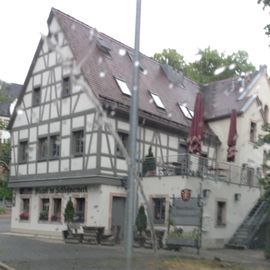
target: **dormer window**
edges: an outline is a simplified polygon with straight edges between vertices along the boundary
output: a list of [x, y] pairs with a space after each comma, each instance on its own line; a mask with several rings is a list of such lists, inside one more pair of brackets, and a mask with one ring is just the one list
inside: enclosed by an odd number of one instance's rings
[[[129, 57], [132, 63], [134, 62], [134, 54], [133, 53], [129, 51], [128, 54]], [[139, 64], [139, 68], [141, 72], [144, 72], [144, 69], [141, 64]]]
[[123, 94], [130, 96], [131, 96], [131, 92], [126, 83], [126, 82], [123, 81], [119, 79], [115, 78], [116, 82], [117, 82], [118, 86]]
[[162, 102], [159, 96], [153, 93], [151, 93], [152, 98], [154, 102], [157, 107], [162, 109], [165, 110], [165, 107]]
[[62, 83], [62, 97], [65, 97], [70, 96], [71, 92], [71, 86], [70, 77], [64, 77]]
[[98, 38], [97, 41], [97, 45], [100, 50], [105, 54], [109, 56], [111, 56], [110, 52], [111, 50], [111, 48], [108, 42], [107, 42], [103, 39], [102, 38]]
[[179, 106], [182, 112], [186, 118], [191, 119], [193, 118], [194, 114], [194, 112], [187, 107], [186, 104], [182, 104], [178, 103]]

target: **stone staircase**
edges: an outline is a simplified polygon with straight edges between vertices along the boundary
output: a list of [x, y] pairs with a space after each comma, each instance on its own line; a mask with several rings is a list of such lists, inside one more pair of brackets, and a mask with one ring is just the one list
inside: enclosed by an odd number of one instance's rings
[[252, 242], [256, 234], [260, 228], [262, 224], [266, 221], [267, 213], [268, 208], [269, 210], [269, 202], [264, 200], [258, 200], [258, 201], [255, 205], [251, 210], [247, 216], [226, 245], [226, 247], [233, 248], [237, 248], [241, 249], [250, 248]]

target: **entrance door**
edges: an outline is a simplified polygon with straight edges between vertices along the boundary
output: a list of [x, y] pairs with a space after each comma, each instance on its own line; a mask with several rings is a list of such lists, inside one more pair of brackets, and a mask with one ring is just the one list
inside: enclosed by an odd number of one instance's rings
[[112, 204], [112, 229], [116, 236], [116, 241], [119, 242], [124, 239], [124, 233], [125, 213], [125, 205], [126, 199], [123, 197], [113, 197]]

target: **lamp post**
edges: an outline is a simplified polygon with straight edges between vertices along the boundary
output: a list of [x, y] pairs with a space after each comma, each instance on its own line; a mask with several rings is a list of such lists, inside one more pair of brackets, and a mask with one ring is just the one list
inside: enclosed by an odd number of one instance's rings
[[133, 250], [133, 236], [134, 214], [135, 190], [135, 180], [137, 173], [137, 166], [136, 162], [137, 154], [137, 136], [138, 120], [139, 82], [139, 66], [140, 68], [139, 59], [140, 30], [141, 0], [137, 0], [136, 9], [135, 34], [135, 41], [133, 63], [132, 91], [131, 103], [130, 114], [130, 133], [129, 142], [130, 164], [130, 168], [128, 168], [128, 181], [127, 204], [127, 212], [126, 246], [127, 270], [131, 269], [132, 256]]

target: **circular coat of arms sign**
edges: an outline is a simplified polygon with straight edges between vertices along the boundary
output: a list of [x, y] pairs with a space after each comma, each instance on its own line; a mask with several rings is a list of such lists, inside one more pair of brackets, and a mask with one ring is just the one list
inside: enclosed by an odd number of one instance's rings
[[184, 189], [181, 191], [181, 197], [183, 201], [189, 201], [191, 197], [191, 189], [186, 189], [188, 188]]

